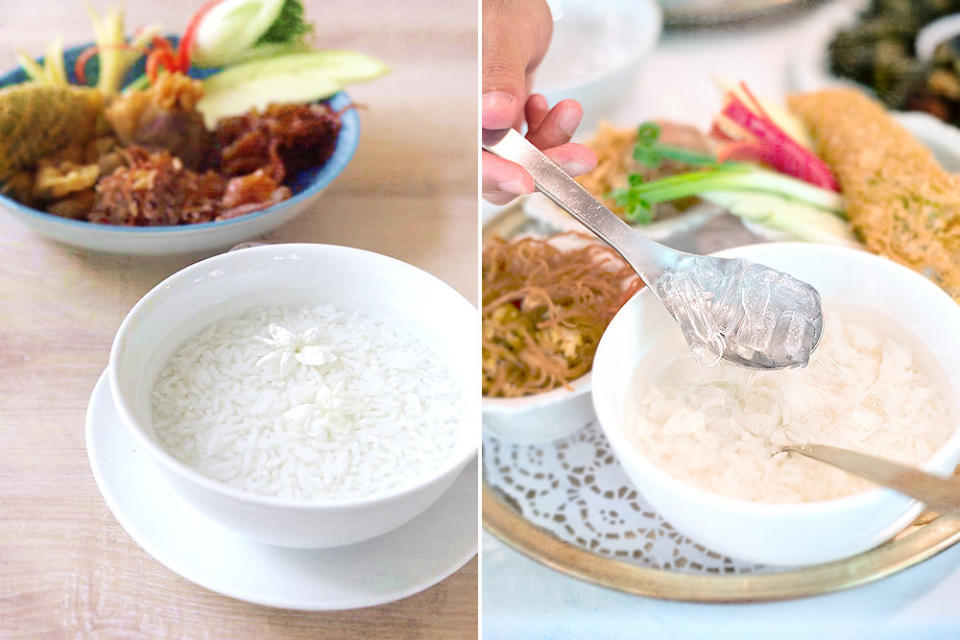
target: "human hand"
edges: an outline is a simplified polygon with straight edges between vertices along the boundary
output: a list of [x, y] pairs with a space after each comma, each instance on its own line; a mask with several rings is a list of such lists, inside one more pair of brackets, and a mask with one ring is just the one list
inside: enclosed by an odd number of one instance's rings
[[[527, 97], [532, 81], [532, 74], [545, 55], [552, 32], [552, 21], [548, 7], [543, 0], [483, 0], [483, 90], [481, 116], [481, 126], [486, 129], [520, 128], [525, 121], [528, 127], [527, 138], [567, 172], [575, 177], [596, 167], [596, 155], [587, 147], [569, 142], [582, 118], [582, 109], [576, 101], [565, 100], [550, 108], [545, 97], [538, 94]], [[534, 192], [534, 182], [530, 174], [518, 165], [483, 151], [482, 157], [483, 197], [494, 204], [504, 204], [518, 195]]]

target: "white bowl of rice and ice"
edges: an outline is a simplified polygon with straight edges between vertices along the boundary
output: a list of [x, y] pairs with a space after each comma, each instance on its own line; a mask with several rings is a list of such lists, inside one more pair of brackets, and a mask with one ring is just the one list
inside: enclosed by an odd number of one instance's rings
[[113, 396], [124, 422], [160, 469], [162, 475], [190, 504], [222, 525], [255, 540], [288, 547], [317, 548], [351, 544], [386, 533], [415, 517], [442, 495], [476, 453], [479, 434], [479, 400], [472, 382], [480, 360], [475, 345], [476, 308], [441, 280], [398, 260], [358, 249], [316, 244], [263, 245], [223, 254], [192, 265], [163, 281], [138, 302], [121, 325], [111, 351], [109, 376]]
[[906, 463], [946, 477], [960, 461], [960, 435], [957, 404], [960, 397], [960, 307], [932, 282], [906, 268], [878, 256], [847, 248], [801, 243], [769, 243], [736, 248], [715, 254], [762, 263], [810, 283], [820, 291], [824, 310], [824, 336], [806, 368], [778, 371], [755, 371], [727, 363], [705, 368], [696, 363], [673, 320], [647, 289], [638, 293], [615, 315], [599, 345], [593, 368], [593, 400], [601, 426], [626, 472], [653, 508], [679, 531], [715, 551], [746, 561], [792, 567], [827, 562], [861, 553], [894, 536], [919, 514], [923, 504], [814, 460], [781, 452], [786, 444], [811, 442], [846, 448]]

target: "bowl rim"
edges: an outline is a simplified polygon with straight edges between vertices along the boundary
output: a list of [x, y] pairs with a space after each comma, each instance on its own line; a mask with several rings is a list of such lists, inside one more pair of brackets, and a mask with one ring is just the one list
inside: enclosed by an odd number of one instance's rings
[[533, 91], [539, 93], [561, 93], [568, 92], [576, 88], [587, 86], [602, 79], [612, 76], [634, 64], [645, 54], [650, 52], [661, 35], [663, 28], [663, 11], [658, 3], [652, 0], [635, 0], [623, 5], [637, 9], [631, 12], [642, 20], [638, 37], [633, 41], [635, 45], [632, 51], [621, 60], [619, 64], [597, 70], [573, 80], [551, 84], [540, 84], [534, 83]]
[[568, 389], [563, 386], [539, 393], [510, 398], [482, 396], [481, 404], [483, 413], [510, 414], [518, 414], [542, 408], [549, 405], [566, 401], [582, 395], [590, 391], [592, 387], [592, 366], [590, 371], [569, 382], [573, 389]]
[[[621, 425], [607, 427], [611, 422], [608, 408], [597, 402], [594, 390], [594, 404], [600, 426], [618, 458], [625, 457], [628, 466], [635, 467], [658, 482], [666, 484], [689, 500], [695, 502], [709, 501], [713, 504], [753, 516], [803, 517], [828, 516], [842, 512], [849, 513], [895, 497], [907, 500], [906, 508], [920, 501], [888, 488], [878, 487], [833, 499], [809, 502], [789, 503], [758, 502], [716, 493], [692, 484], [670, 474], [647, 458], [628, 441]], [[745, 249], [751, 255], [756, 248], [769, 248], [776, 251], [821, 251], [890, 266], [901, 271], [905, 277], [914, 279], [915, 287], [928, 290], [931, 297], [947, 301], [956, 307], [956, 313], [960, 317], [960, 307], [939, 287], [930, 280], [906, 267], [884, 257], [861, 250], [841, 246], [804, 242], [764, 242], [730, 248], [709, 255], [723, 257], [742, 257], [759, 260], [764, 258], [740, 253]], [[950, 436], [920, 468], [931, 472], [946, 457], [960, 449], [960, 422]], [[624, 305], [611, 322], [611, 326], [627, 305], [640, 305], [652, 295], [646, 286]], [[606, 337], [606, 332], [597, 348], [600, 355]]]
[[[127, 314], [118, 329], [111, 346], [108, 363], [110, 389], [117, 410], [126, 428], [147, 451], [151, 458], [171, 472], [195, 485], [226, 498], [264, 506], [307, 511], [326, 508], [347, 510], [365, 508], [388, 503], [414, 493], [438, 481], [466, 465], [477, 455], [479, 436], [479, 415], [474, 422], [473, 416], [463, 415], [460, 423], [463, 429], [476, 432], [473, 443], [466, 447], [455, 446], [451, 456], [429, 475], [401, 485], [390, 490], [350, 499], [298, 499], [282, 498], [245, 491], [205, 476], [177, 459], [160, 444], [149, 437], [129, 407], [127, 399], [120, 391], [117, 371], [121, 355], [120, 348], [134, 324], [142, 322], [154, 300], [171, 288], [188, 284], [192, 277], [208, 270], [212, 265], [225, 260], [242, 260], [243, 256], [270, 255], [289, 251], [324, 253], [331, 252], [377, 262], [384, 266], [404, 271], [412, 277], [423, 278], [447, 291], [449, 303], [472, 313], [476, 312], [475, 307], [461, 294], [435, 275], [401, 260], [368, 250], [339, 245], [314, 243], [282, 243], [254, 247], [218, 254], [192, 264], [172, 274], [156, 285], [140, 298]], [[457, 449], [463, 449], [461, 454], [455, 456]], [[469, 385], [469, 375], [465, 384]]]
[[[331, 184], [349, 164], [358, 146], [360, 129], [359, 118], [349, 95], [344, 91], [340, 91], [322, 102], [326, 102], [332, 109], [342, 112], [340, 118], [341, 123], [333, 153], [319, 169], [314, 179], [307, 188], [285, 200], [269, 207], [230, 219], [193, 224], [144, 227], [97, 223], [66, 218], [27, 206], [5, 195], [0, 193], [0, 208], [4, 208], [42, 223], [60, 224], [70, 228], [99, 233], [116, 233], [148, 236], [167, 235], [177, 235], [236, 226], [279, 212], [285, 208], [313, 198]], [[0, 88], [24, 83], [24, 70], [19, 66], [0, 76]], [[64, 49], [64, 55], [76, 54], [93, 45], [93, 42]], [[36, 61], [43, 62], [42, 56]]]

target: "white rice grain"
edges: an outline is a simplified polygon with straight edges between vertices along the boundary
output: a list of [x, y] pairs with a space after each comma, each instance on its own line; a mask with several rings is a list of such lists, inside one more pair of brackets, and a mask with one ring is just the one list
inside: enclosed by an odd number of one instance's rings
[[439, 468], [451, 454], [457, 440], [458, 392], [440, 355], [415, 338], [355, 311], [349, 314], [328, 305], [297, 307], [258, 307], [240, 317], [217, 321], [188, 340], [165, 364], [152, 393], [154, 426], [161, 443], [172, 455], [205, 476], [252, 493], [301, 500], [329, 499], [343, 500], [387, 492]]

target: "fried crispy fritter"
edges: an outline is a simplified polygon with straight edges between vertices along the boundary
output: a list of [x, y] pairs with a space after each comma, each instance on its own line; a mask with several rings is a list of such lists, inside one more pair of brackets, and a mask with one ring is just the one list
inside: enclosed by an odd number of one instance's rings
[[810, 127], [820, 156], [836, 174], [842, 189], [847, 213], [853, 227], [869, 250], [894, 260], [932, 278], [956, 300], [960, 302], [960, 179], [942, 169], [931, 152], [888, 114], [881, 105], [855, 90], [839, 89], [792, 96], [789, 100], [790, 109]]
[[95, 137], [97, 120], [103, 108], [103, 97], [96, 89], [24, 83], [0, 89], [0, 182], [5, 181], [19, 170], [33, 166], [42, 158], [68, 145], [85, 143]]

